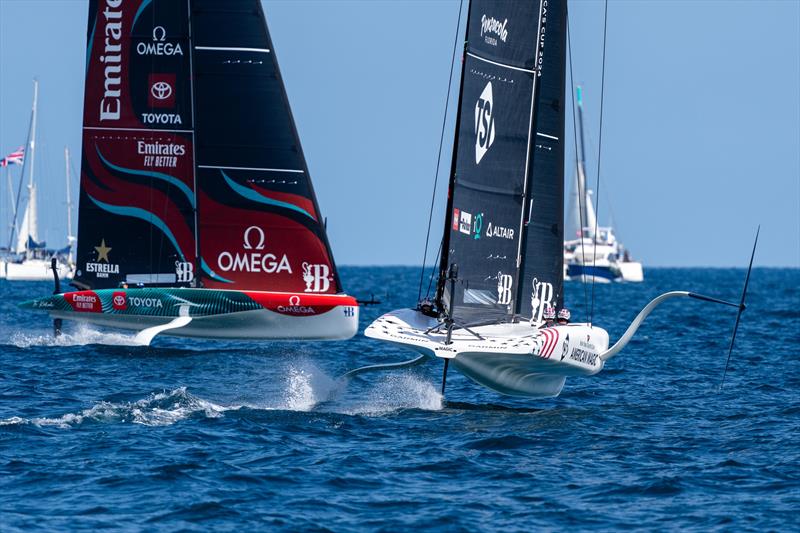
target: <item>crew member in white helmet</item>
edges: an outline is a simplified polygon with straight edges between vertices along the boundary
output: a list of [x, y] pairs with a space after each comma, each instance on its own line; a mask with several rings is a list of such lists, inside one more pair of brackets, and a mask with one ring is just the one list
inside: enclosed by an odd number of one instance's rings
[[544, 328], [551, 327], [555, 325], [556, 314], [555, 307], [548, 305], [544, 308], [542, 317], [545, 322], [539, 327]]
[[571, 314], [569, 310], [563, 307], [558, 313], [557, 318], [558, 325], [568, 325], [571, 317]]

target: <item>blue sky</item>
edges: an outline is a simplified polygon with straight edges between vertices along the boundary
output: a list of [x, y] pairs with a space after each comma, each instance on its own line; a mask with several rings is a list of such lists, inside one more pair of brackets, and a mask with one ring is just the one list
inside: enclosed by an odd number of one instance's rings
[[[800, 266], [800, 1], [610, 1], [601, 166], [600, 219], [605, 224], [612, 216], [620, 239], [647, 266], [745, 266], [756, 225], [763, 224], [757, 266]], [[421, 262], [458, 8], [457, 0], [410, 1], [268, 0], [264, 4], [272, 36], [338, 264], [417, 264]], [[40, 78], [40, 132], [37, 157], [42, 235], [54, 246], [65, 242], [63, 147], [68, 145], [77, 158], [80, 141], [87, 2], [83, 0], [0, 0], [0, 152], [10, 151], [25, 142], [34, 76]], [[591, 184], [596, 180], [604, 3], [597, 1], [572, 1], [570, 7], [575, 82], [584, 85]], [[442, 232], [443, 187], [449, 164], [453, 122], [449, 120], [432, 241], [437, 244]], [[7, 196], [4, 175], [0, 195], [4, 214]], [[567, 162], [575, 160], [568, 141]]]

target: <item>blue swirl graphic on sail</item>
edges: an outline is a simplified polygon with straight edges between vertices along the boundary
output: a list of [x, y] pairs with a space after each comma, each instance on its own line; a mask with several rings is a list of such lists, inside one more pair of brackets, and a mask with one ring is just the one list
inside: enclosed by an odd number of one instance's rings
[[231, 189], [240, 195], [248, 199], [256, 202], [288, 209], [298, 212], [309, 217], [313, 220], [316, 220], [309, 212], [295, 205], [290, 203], [272, 199], [262, 195], [256, 191], [247, 187], [241, 185], [232, 180], [224, 171], [220, 170], [223, 177]]
[[201, 269], [208, 275], [215, 280], [226, 283], [233, 283], [233, 281], [227, 279], [220, 276], [213, 271], [208, 265], [202, 257], [200, 259], [201, 265]]
[[124, 206], [116, 206], [108, 204], [98, 200], [87, 194], [90, 200], [94, 202], [99, 207], [113, 214], [137, 218], [145, 221], [155, 226], [163, 232], [174, 246], [183, 261], [185, 261], [185, 257], [173, 234], [165, 223], [155, 215], [143, 209], [134, 207]]
[[141, 4], [134, 17], [133, 21], [131, 25], [132, 28], [135, 27], [136, 22], [142, 13], [145, 8], [150, 4], [152, 0], [144, 0]]
[[85, 68], [87, 75], [90, 62], [90, 58], [93, 45], [93, 41], [96, 29], [97, 23], [97, 18], [95, 15], [95, 18], [91, 33], [88, 39], [87, 45], [86, 58], [86, 64]]
[[172, 176], [158, 172], [130, 169], [113, 164], [104, 157], [96, 144], [96, 150], [98, 155], [105, 165], [120, 172], [136, 175], [146, 176], [168, 182], [169, 183], [182, 191], [189, 201], [193, 209], [195, 206], [195, 198], [191, 189], [184, 183], [178, 179]]

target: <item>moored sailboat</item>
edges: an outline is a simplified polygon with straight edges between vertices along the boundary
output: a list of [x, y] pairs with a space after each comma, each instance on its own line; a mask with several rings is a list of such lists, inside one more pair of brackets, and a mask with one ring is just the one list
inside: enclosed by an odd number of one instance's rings
[[[416, 359], [403, 363], [373, 365], [348, 372], [348, 377], [367, 371], [403, 368], [438, 358], [444, 361], [442, 392], [449, 365], [476, 382], [502, 394], [535, 398], [557, 396], [569, 376], [597, 374], [627, 343], [644, 318], [661, 302], [676, 297], [689, 297], [744, 308], [744, 297], [739, 305], [679, 290], [661, 295], [646, 306], [618, 342], [609, 348], [609, 333], [592, 323], [568, 323], [563, 294], [563, 224], [565, 103], [567, 11], [566, 1], [507, 2], [498, 0], [473, 0], [470, 4], [459, 95], [459, 103], [437, 291], [434, 301], [423, 300], [414, 308], [393, 311], [378, 318], [365, 330], [365, 335], [409, 348], [421, 354]], [[567, 319], [556, 325], [544, 320], [555, 308]]]
[[567, 218], [567, 240], [564, 244], [565, 279], [604, 283], [625, 281], [630, 282], [643, 282], [642, 264], [631, 259], [629, 251], [617, 240], [613, 227], [609, 226], [598, 226], [595, 210], [593, 206], [593, 191], [587, 187], [585, 160], [585, 140], [584, 133], [582, 88], [577, 86], [576, 96], [579, 148], [576, 169], [576, 178], [569, 202], [569, 210]]
[[145, 344], [157, 333], [196, 337], [264, 339], [341, 339], [351, 337], [357, 329], [358, 305], [342, 288], [297, 133], [260, 2], [249, 0], [222, 3], [209, 0], [140, 0], [128, 3], [92, 0], [89, 11], [76, 275], [73, 283], [79, 290], [27, 302], [22, 306], [47, 311], [57, 320], [65, 318], [142, 331], [138, 338]]
[[[45, 281], [52, 278], [51, 258], [56, 257], [68, 258], [68, 249], [58, 250], [48, 249], [45, 242], [39, 239], [37, 186], [35, 176], [38, 101], [39, 85], [38, 80], [34, 80], [34, 93], [27, 144], [28, 150], [22, 150], [18, 152], [22, 162], [18, 193], [14, 202], [13, 217], [10, 229], [8, 252], [0, 263], [1, 277], [11, 281]], [[60, 262], [56, 268], [56, 274], [61, 279], [71, 278], [73, 272], [68, 262]], [[25, 188], [25, 206], [20, 224], [16, 220], [17, 208], [23, 196], [22, 191], [26, 169], [28, 174], [28, 182]]]

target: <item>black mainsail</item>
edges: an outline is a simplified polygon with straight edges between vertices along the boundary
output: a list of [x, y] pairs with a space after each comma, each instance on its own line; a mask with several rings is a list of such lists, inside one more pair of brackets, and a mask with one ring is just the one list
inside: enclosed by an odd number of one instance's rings
[[76, 286], [94, 289], [116, 287], [122, 282], [164, 286], [325, 293], [341, 292], [339, 280], [261, 6], [259, 0], [134, 0], [91, 0], [89, 15], [79, 229]]
[[[520, 313], [530, 316], [533, 285], [552, 304], [556, 304], [561, 282], [554, 272], [562, 260], [562, 237], [564, 79], [563, 54], [566, 8], [565, 3], [548, 0], [524, 2], [504, 0], [474, 0], [470, 5], [456, 133], [456, 144], [450, 184], [439, 288], [440, 307], [452, 308], [454, 318], [461, 323], [476, 323], [510, 319]], [[453, 295], [446, 277], [452, 265], [457, 265], [457, 279]]]

